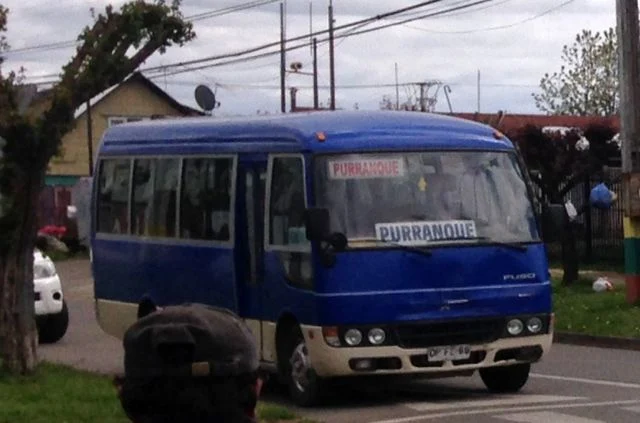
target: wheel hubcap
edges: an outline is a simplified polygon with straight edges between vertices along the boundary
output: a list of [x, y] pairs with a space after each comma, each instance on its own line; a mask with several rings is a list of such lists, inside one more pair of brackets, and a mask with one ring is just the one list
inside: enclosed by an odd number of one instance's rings
[[303, 341], [294, 350], [290, 359], [291, 369], [291, 377], [297, 389], [302, 392], [306, 391], [309, 385], [309, 372], [311, 369], [310, 361], [307, 350], [307, 349]]

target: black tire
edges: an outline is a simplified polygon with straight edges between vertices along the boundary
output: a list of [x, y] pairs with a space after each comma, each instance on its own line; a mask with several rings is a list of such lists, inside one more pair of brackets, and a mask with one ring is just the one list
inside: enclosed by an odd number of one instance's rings
[[[291, 330], [291, 334], [288, 338], [286, 359], [283, 363], [290, 396], [297, 405], [304, 407], [310, 407], [319, 404], [324, 397], [325, 391], [325, 381], [316, 374], [309, 361], [306, 347], [302, 333], [297, 326]], [[300, 360], [306, 355], [306, 366], [309, 368], [304, 369]]]
[[56, 314], [44, 316], [37, 320], [37, 326], [39, 339], [39, 343], [45, 344], [54, 343], [63, 338], [67, 331], [69, 323], [69, 317], [67, 303], [63, 300], [63, 306], [61, 311]]
[[490, 392], [501, 393], [513, 393], [519, 391], [526, 383], [528, 379], [531, 365], [529, 363], [506, 366], [485, 368], [479, 370], [480, 375], [483, 382]]

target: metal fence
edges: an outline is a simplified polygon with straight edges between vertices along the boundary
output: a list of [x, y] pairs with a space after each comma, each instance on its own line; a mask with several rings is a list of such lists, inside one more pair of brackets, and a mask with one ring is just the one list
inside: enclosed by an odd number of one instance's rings
[[[604, 261], [623, 262], [624, 258], [623, 209], [620, 199], [622, 186], [620, 179], [621, 169], [617, 168], [610, 168], [605, 175], [605, 181], [594, 178], [589, 178], [575, 187], [565, 196], [564, 201], [570, 200], [578, 211], [587, 205], [585, 212], [578, 217], [575, 222], [578, 247], [582, 261], [586, 263]], [[605, 182], [609, 189], [617, 193], [619, 198], [609, 210], [600, 210], [588, 206], [591, 189], [601, 182]], [[556, 244], [548, 244], [548, 250], [551, 257], [556, 258], [560, 257], [560, 246]]]

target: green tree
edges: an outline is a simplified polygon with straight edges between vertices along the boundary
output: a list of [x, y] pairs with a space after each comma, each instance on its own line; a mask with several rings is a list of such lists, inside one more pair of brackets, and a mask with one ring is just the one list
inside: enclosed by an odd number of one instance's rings
[[[62, 137], [73, 125], [74, 111], [92, 97], [121, 82], [155, 52], [164, 53], [167, 47], [176, 44], [180, 46], [195, 37], [191, 24], [185, 21], [180, 11], [180, 0], [174, 0], [169, 4], [164, 0], [134, 0], [122, 5], [119, 11], [108, 5], [102, 14], [93, 14], [93, 24], [86, 27], [78, 37], [80, 44], [75, 55], [62, 70], [60, 81], [49, 93], [42, 110], [20, 110], [18, 100], [22, 89], [20, 77], [14, 73], [4, 74], [0, 71], [0, 136], [4, 141], [0, 166], [0, 194], [2, 198], [0, 216], [0, 360], [5, 371], [15, 374], [26, 374], [33, 371], [37, 363], [37, 332], [35, 328], [33, 281], [33, 253], [36, 231], [36, 209], [48, 162], [59, 150]], [[6, 33], [9, 10], [0, 5], [0, 34]], [[9, 49], [4, 34], [0, 39], [0, 53]]]
[[[573, 129], [564, 133], [558, 132], [553, 133], [545, 132], [539, 127], [529, 125], [508, 136], [518, 147], [529, 170], [535, 173], [531, 179], [537, 185], [540, 203], [564, 203], [566, 195], [580, 184], [585, 182], [589, 177], [599, 175], [610, 160], [620, 156], [619, 146], [612, 140], [616, 132], [611, 126], [593, 124], [585, 129], [583, 135]], [[579, 275], [579, 259], [575, 229], [573, 225], [567, 222], [562, 242], [563, 284], [570, 284], [576, 281]], [[585, 212], [589, 206], [588, 204], [577, 210], [579, 215]]]
[[546, 73], [539, 83], [541, 92], [532, 94], [537, 108], [549, 114], [594, 115], [610, 116], [617, 112], [619, 103], [618, 83], [617, 48], [616, 32], [613, 27], [601, 33], [584, 30], [578, 34], [573, 44], [564, 46], [562, 50], [562, 65], [560, 71], [552, 74]]

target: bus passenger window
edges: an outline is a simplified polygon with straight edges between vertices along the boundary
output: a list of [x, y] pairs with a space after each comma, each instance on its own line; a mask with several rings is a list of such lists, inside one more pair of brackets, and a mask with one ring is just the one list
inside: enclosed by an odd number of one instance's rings
[[183, 171], [183, 180], [180, 203], [180, 228], [181, 238], [204, 240], [230, 241], [230, 197], [232, 177], [231, 173], [233, 161], [229, 158], [194, 158], [184, 160]]
[[133, 193], [132, 212], [131, 231], [133, 235], [148, 236], [149, 234], [148, 228], [152, 211], [153, 179], [153, 159], [137, 159], [134, 161], [133, 182]]
[[130, 159], [108, 159], [101, 161], [98, 179], [99, 189], [97, 201], [97, 231], [102, 233], [123, 234], [127, 234], [129, 225], [128, 210], [128, 204], [130, 177]]
[[278, 255], [289, 283], [300, 288], [309, 289], [313, 287], [313, 281], [310, 254], [310, 244], [306, 237], [304, 221], [305, 199], [303, 163], [301, 158], [293, 157], [274, 158], [271, 179], [271, 189], [269, 209], [269, 242], [272, 246], [277, 247]]
[[152, 211], [149, 222], [147, 222], [149, 235], [159, 237], [172, 237], [176, 236], [176, 206], [180, 159], [155, 159], [154, 164], [155, 172], [152, 205], [151, 204]]
[[304, 245], [309, 243], [306, 237], [303, 214], [305, 209], [303, 164], [300, 158], [287, 158], [275, 158], [273, 164], [272, 185], [270, 203], [270, 244], [275, 245]]

